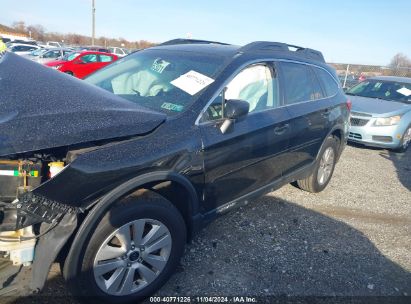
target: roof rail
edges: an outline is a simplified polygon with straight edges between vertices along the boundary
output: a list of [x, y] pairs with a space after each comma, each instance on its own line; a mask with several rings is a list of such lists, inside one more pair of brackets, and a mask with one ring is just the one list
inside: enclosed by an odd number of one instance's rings
[[189, 44], [215, 44], [224, 45], [228, 45], [230, 44], [220, 42], [204, 40], [191, 39], [187, 39], [179, 38], [178, 39], [174, 39], [164, 42], [158, 45], [164, 46], [165, 45], [170, 45]]
[[260, 41], [256, 41], [248, 44], [240, 48], [239, 52], [240, 51], [246, 52], [247, 51], [258, 51], [256, 50], [265, 51], [277, 51], [294, 52], [294, 54], [310, 59], [326, 63], [325, 60], [321, 52], [313, 49], [277, 42]]

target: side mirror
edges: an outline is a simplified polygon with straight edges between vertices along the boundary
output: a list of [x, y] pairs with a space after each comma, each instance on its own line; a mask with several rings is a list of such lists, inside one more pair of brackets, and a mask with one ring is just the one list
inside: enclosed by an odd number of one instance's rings
[[231, 129], [231, 127], [234, 121], [244, 117], [248, 114], [249, 110], [249, 103], [243, 100], [231, 99], [230, 100], [226, 100], [224, 110], [224, 117], [225, 119], [223, 123], [220, 127], [220, 131], [224, 134]]
[[224, 116], [229, 119], [233, 119], [235, 120], [240, 118], [243, 117], [248, 114], [249, 110], [249, 104], [247, 101], [236, 99], [231, 99], [226, 101], [224, 112], [225, 114]]

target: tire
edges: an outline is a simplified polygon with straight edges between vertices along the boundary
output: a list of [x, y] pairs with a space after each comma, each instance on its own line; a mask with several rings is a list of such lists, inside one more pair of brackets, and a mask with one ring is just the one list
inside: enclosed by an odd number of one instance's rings
[[65, 71], [64, 73], [69, 75], [74, 76], [73, 72], [69, 71]]
[[313, 193], [317, 193], [323, 191], [326, 187], [331, 179], [332, 175], [334, 171], [335, 165], [338, 158], [338, 150], [340, 143], [339, 138], [331, 136], [326, 139], [323, 145], [319, 154], [318, 159], [311, 175], [306, 178], [301, 180], [297, 180], [297, 184], [300, 189]]
[[138, 198], [128, 198], [118, 204], [108, 211], [94, 230], [85, 249], [81, 265], [66, 265], [79, 269], [75, 279], [69, 282], [73, 294], [85, 303], [95, 302], [122, 303], [137, 303], [157, 291], [169, 278], [176, 268], [183, 253], [186, 240], [186, 228], [185, 223], [179, 211], [168, 201], [159, 195], [149, 192]]
[[405, 131], [403, 135], [401, 140], [400, 145], [396, 150], [395, 148], [395, 152], [402, 153], [406, 152], [409, 147], [411, 144], [411, 124]]

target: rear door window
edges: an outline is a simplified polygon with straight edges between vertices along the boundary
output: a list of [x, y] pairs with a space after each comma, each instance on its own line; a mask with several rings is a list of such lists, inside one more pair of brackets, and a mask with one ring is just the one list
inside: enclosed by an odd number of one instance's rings
[[314, 70], [325, 91], [325, 93], [327, 97], [334, 96], [338, 91], [338, 84], [337, 84], [335, 79], [326, 71], [320, 68], [315, 67]]
[[82, 55], [81, 59], [83, 62], [88, 63], [92, 63], [97, 62], [97, 55], [95, 54], [87, 54], [83, 56]]
[[314, 76], [309, 66], [304, 64], [285, 62], [280, 63], [282, 74], [282, 81], [284, 90], [285, 98], [285, 104], [292, 104], [307, 101], [319, 99], [324, 97], [321, 87], [317, 80]]

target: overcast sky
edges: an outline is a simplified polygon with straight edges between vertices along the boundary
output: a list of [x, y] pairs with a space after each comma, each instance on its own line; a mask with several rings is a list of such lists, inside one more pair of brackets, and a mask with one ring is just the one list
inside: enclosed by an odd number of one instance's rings
[[[221, 41], [240, 45], [259, 40], [280, 41], [321, 50], [328, 62], [354, 63], [386, 65], [396, 53], [402, 52], [411, 59], [411, 0], [344, 0], [340, 1], [322, 0], [251, 0], [247, 1], [237, 0], [208, 0], [204, 1], [190, 0], [158, 0], [154, 1], [144, 0], [96, 0], [96, 35], [116, 38], [121, 37], [131, 40], [145, 40], [160, 42], [179, 37], [186, 37], [189, 32], [193, 38]], [[48, 0], [1, 0], [0, 24], [9, 25], [14, 21], [24, 21], [28, 24], [41, 24], [49, 31], [65, 33], [77, 33], [91, 36], [91, 0], [52, 1]]]

